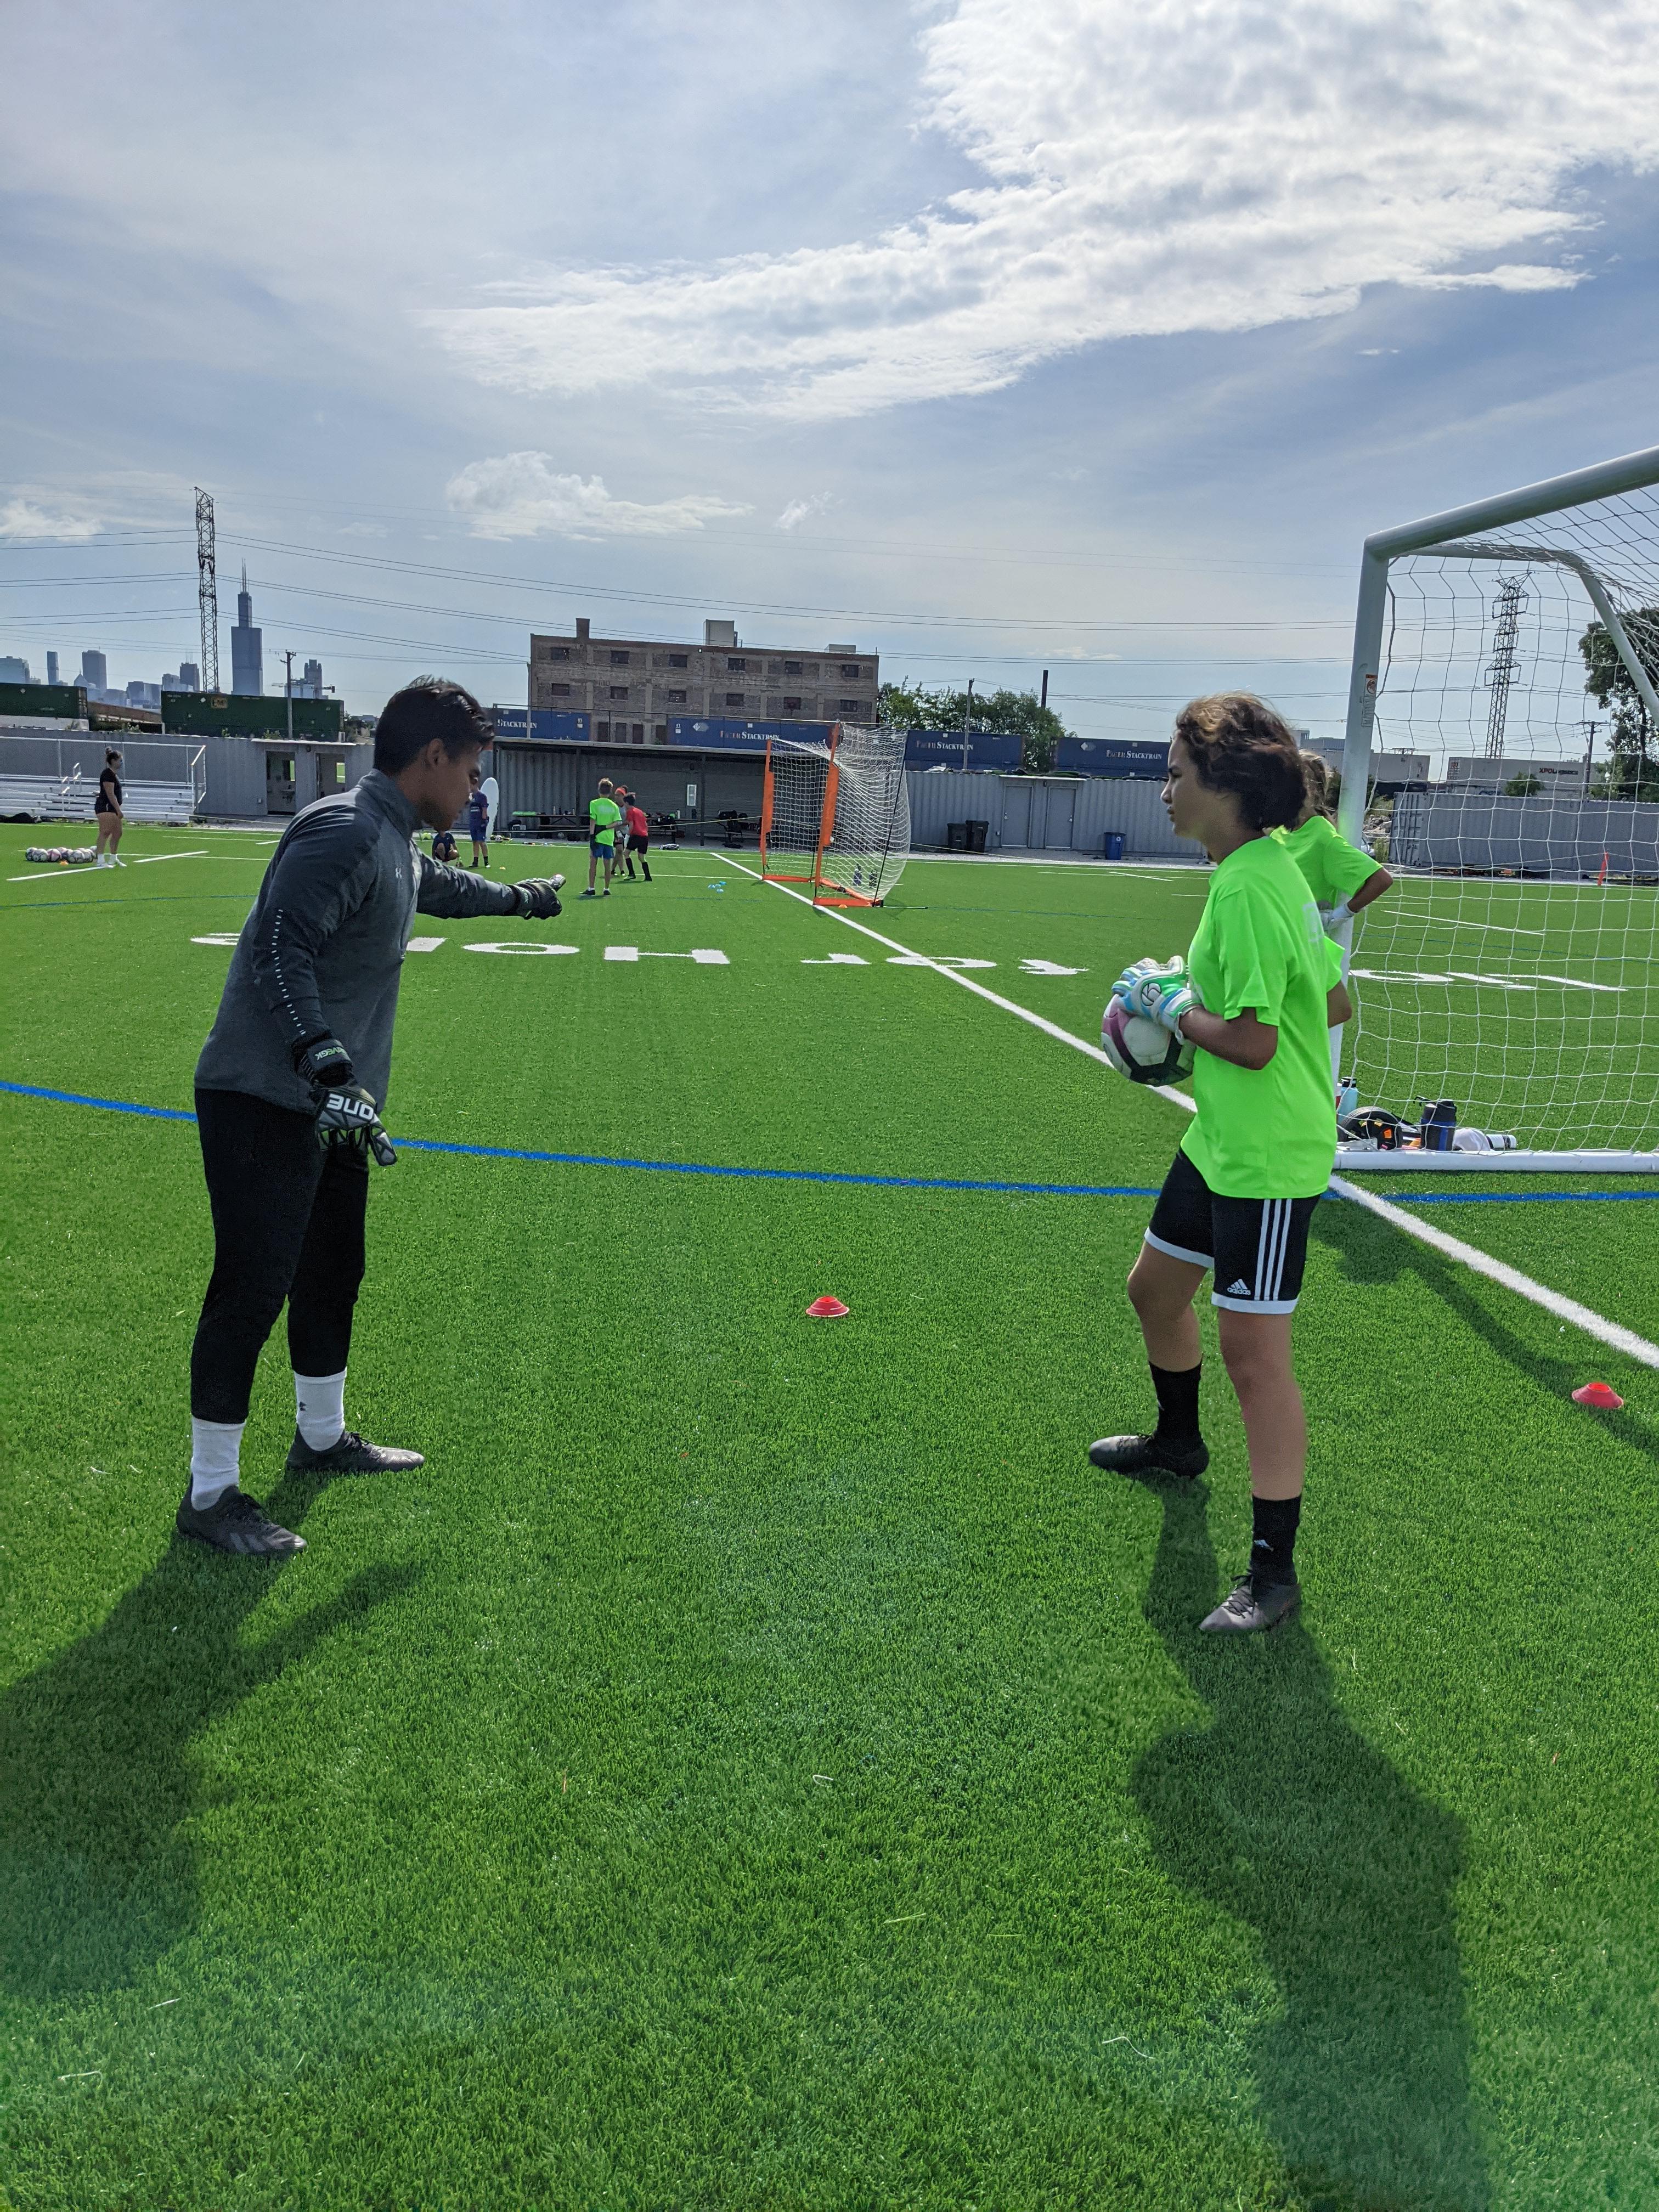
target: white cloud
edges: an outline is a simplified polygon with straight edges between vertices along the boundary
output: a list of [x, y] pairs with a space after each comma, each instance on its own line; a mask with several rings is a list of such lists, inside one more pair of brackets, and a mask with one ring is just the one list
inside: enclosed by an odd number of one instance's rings
[[1644, 0], [1540, 0], [1522, 15], [1505, 0], [961, 0], [922, 34], [924, 124], [945, 133], [985, 179], [872, 240], [671, 267], [605, 266], [489, 286], [484, 305], [432, 312], [426, 322], [481, 381], [521, 392], [579, 393], [643, 384], [804, 419], [855, 415], [896, 403], [996, 390], [1041, 361], [1106, 338], [1204, 330], [1225, 332], [1349, 310], [1369, 285], [1540, 290], [1571, 286], [1583, 272], [1558, 261], [1559, 241], [1594, 223], [1572, 181], [1589, 164], [1646, 168], [1659, 161], [1659, 20]]
[[808, 497], [791, 500], [775, 519], [774, 527], [785, 532], [792, 532], [804, 521], [816, 514], [825, 512], [835, 504], [834, 495], [823, 493]]
[[469, 522], [472, 536], [501, 539], [548, 533], [586, 538], [611, 536], [666, 536], [700, 531], [708, 520], [747, 514], [750, 508], [710, 495], [690, 495], [647, 505], [612, 497], [601, 477], [556, 472], [545, 452], [525, 451], [471, 462], [451, 479], [445, 490], [451, 510]]
[[25, 496], [14, 496], [0, 506], [0, 538], [17, 541], [52, 538], [81, 541], [96, 536], [102, 526], [96, 518], [84, 512], [50, 512]]

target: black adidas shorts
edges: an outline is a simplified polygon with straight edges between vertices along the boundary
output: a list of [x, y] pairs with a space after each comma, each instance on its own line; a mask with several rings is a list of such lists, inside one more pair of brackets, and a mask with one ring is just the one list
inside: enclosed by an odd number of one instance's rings
[[1295, 1310], [1303, 1279], [1310, 1223], [1319, 1198], [1267, 1199], [1226, 1197], [1214, 1194], [1185, 1152], [1177, 1154], [1159, 1194], [1144, 1241], [1152, 1248], [1178, 1260], [1215, 1271], [1212, 1304], [1232, 1311], [1287, 1316]]

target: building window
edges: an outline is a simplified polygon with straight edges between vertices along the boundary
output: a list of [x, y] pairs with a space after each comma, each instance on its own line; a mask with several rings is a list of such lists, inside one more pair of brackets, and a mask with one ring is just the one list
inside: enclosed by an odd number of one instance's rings
[[550, 696], [556, 697], [568, 697], [571, 694], [571, 685], [567, 683], [552, 683], [547, 687]]
[[632, 726], [631, 740], [635, 745], [642, 745], [645, 742], [645, 728], [643, 725], [635, 724]]
[[783, 711], [786, 715], [798, 715], [801, 713], [803, 702], [800, 696], [786, 696], [783, 701]]
[[614, 701], [626, 700], [629, 696], [629, 687], [625, 685], [613, 685], [608, 687], [610, 698]]
[[854, 716], [860, 711], [864, 702], [856, 698], [844, 697], [837, 702], [838, 711], [842, 715]]
[[746, 670], [746, 658], [740, 656], [727, 656], [726, 665], [728, 672], [743, 672]]
[[554, 661], [567, 661], [569, 657], [569, 647], [563, 646], [547, 646], [543, 648], [542, 657], [546, 660]]
[[686, 668], [689, 665], [688, 654], [682, 653], [671, 653], [667, 657], [667, 665], [673, 668]]
[[613, 666], [624, 666], [629, 665], [630, 654], [628, 649], [612, 649], [610, 653], [610, 664]]
[[685, 689], [670, 689], [665, 693], [665, 703], [684, 705], [687, 702], [687, 692]]
[[669, 734], [667, 725], [664, 723], [658, 723], [653, 726], [653, 743], [660, 745], [666, 745]]
[[602, 742], [608, 741], [611, 734], [611, 726], [608, 720], [596, 720], [593, 726], [594, 740]]
[[799, 660], [786, 659], [783, 664], [783, 672], [786, 675], [799, 677], [803, 672], [803, 664]]
[[745, 695], [741, 692], [727, 692], [725, 696], [725, 705], [729, 709], [741, 710], [744, 707]]

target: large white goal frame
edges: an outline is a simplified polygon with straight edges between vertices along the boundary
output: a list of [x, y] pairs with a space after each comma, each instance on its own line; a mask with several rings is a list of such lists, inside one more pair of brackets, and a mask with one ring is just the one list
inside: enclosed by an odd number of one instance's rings
[[[1389, 616], [1391, 567], [1412, 556], [1435, 556], [1452, 563], [1493, 562], [1514, 570], [1538, 567], [1568, 572], [1577, 579], [1603, 627], [1656, 732], [1659, 732], [1659, 696], [1602, 575], [1571, 543], [1552, 542], [1548, 529], [1516, 535], [1516, 526], [1659, 485], [1659, 446], [1370, 535], [1365, 541], [1362, 556], [1346, 727], [1339, 826], [1350, 842], [1363, 845], [1380, 690], [1385, 673], [1384, 632]], [[1510, 1151], [1361, 1151], [1346, 1145], [1338, 1149], [1337, 1165], [1346, 1171], [1536, 1171], [1659, 1174], [1659, 1151], [1607, 1149], [1526, 1149]], [[1352, 924], [1342, 933], [1351, 945]]]

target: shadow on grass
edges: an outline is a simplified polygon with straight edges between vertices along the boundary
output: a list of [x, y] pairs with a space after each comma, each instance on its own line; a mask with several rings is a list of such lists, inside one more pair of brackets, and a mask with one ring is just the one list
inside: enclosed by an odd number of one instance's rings
[[[203, 1796], [191, 1747], [202, 1734], [340, 1626], [401, 1595], [419, 1570], [376, 1567], [357, 1577], [334, 1598], [253, 1649], [242, 1642], [243, 1624], [272, 1590], [289, 1563], [214, 1554], [175, 1535], [167, 1552], [97, 1630], [15, 1685], [0, 1702], [0, 1960], [11, 1989], [46, 1998], [113, 1987], [145, 1969], [189, 1931], [197, 1916], [198, 1885], [190, 1824]], [[269, 1501], [274, 1518], [297, 1528], [325, 1485], [289, 1481]]]
[[[1468, 1268], [1352, 1205], [1327, 1202], [1315, 1209], [1315, 1234], [1339, 1258], [1346, 1281], [1374, 1287], [1410, 1273], [1505, 1364], [1548, 1394], [1567, 1401], [1571, 1392], [1600, 1371], [1598, 1362], [1624, 1361], [1625, 1355], [1599, 1348], [1571, 1323], [1566, 1324], [1556, 1352], [1527, 1340], [1490, 1310], [1476, 1286], [1481, 1282]], [[1628, 1404], [1621, 1409], [1571, 1408], [1587, 1422], [1650, 1457], [1659, 1458], [1659, 1428]], [[1561, 1327], [1546, 1314], [1493, 1285], [1492, 1293], [1501, 1302], [1512, 1300], [1515, 1314], [1535, 1316], [1538, 1333]]]
[[1200, 1636], [1194, 1626], [1216, 1600], [1217, 1576], [1202, 1489], [1168, 1498], [1146, 1611], [1166, 1649], [1212, 1716], [1158, 1741], [1138, 1762], [1133, 1783], [1160, 1860], [1176, 1881], [1253, 1929], [1280, 1996], [1280, 2014], [1258, 2029], [1251, 2055], [1264, 2125], [1310, 2207], [1480, 2212], [1491, 2197], [1469, 2101], [1469, 2041], [1455, 1927], [1455, 1893], [1464, 1861], [1460, 1823], [1417, 1794], [1343, 1717], [1319, 1652], [1295, 1620], [1267, 1638], [1243, 1642]]

